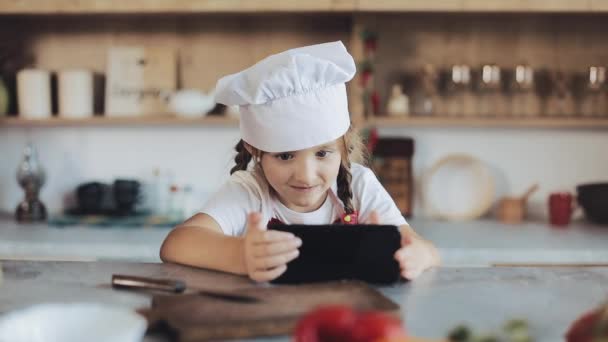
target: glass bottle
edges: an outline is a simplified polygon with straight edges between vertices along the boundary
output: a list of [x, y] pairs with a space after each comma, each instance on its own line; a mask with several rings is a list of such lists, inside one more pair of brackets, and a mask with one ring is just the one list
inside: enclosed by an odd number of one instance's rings
[[23, 158], [18, 167], [17, 174], [17, 180], [19, 184], [25, 192], [25, 199], [17, 206], [15, 214], [17, 221], [22, 222], [33, 222], [46, 220], [47, 216], [46, 206], [39, 200], [39, 192], [45, 181], [45, 173], [43, 167], [39, 162], [36, 150], [32, 144], [28, 144], [23, 151]]
[[497, 116], [501, 114], [499, 111], [500, 107], [499, 100], [501, 95], [500, 92], [501, 70], [497, 65], [493, 64], [482, 65], [479, 92], [479, 97], [478, 114], [481, 116]]
[[606, 68], [601, 66], [590, 66], [587, 75], [587, 83], [586, 90], [582, 105], [582, 114], [586, 116], [601, 116], [607, 111], [606, 104], [606, 94], [604, 93], [606, 80]]

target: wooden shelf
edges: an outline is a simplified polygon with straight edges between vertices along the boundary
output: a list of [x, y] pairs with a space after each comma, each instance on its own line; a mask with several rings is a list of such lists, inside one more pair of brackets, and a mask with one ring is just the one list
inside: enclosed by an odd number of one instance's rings
[[0, 5], [0, 14], [11, 15], [51, 15], [64, 14], [68, 15], [87, 14], [162, 14], [173, 13], [177, 14], [196, 13], [258, 13], [343, 12], [347, 13], [364, 12], [525, 12], [531, 13], [580, 12], [607, 12], [608, 6], [605, 0], [444, 0], [429, 1], [425, 0], [311, 0], [307, 1], [291, 0], [179, 0], [175, 1], [159, 0], [89, 0], [85, 1], [63, 0], [3, 0]]
[[603, 129], [608, 128], [608, 116], [604, 118], [582, 117], [553, 118], [549, 117], [509, 117], [505, 118], [489, 117], [485, 118], [475, 117], [378, 117], [367, 120], [367, 125], [379, 127], [493, 127], [497, 128], [506, 127], [531, 128], [594, 128]]
[[[378, 117], [365, 120], [358, 120], [353, 117], [353, 122], [359, 127], [371, 126], [382, 127], [490, 127], [499, 128], [503, 127], [520, 128], [591, 128], [604, 129], [608, 128], [608, 116], [604, 118], [580, 117], [556, 118], [541, 118], [519, 117], [498, 118], [494, 117], [481, 118], [477, 117]], [[209, 116], [202, 118], [183, 118], [172, 116], [120, 117], [109, 117], [97, 116], [92, 118], [82, 119], [70, 119], [54, 117], [49, 119], [22, 119], [14, 117], [0, 118], [0, 127], [36, 127], [99, 126], [215, 126], [238, 127], [239, 119], [235, 118], [219, 116]]]
[[201, 118], [183, 118], [172, 116], [151, 116], [141, 117], [112, 117], [96, 116], [92, 118], [80, 119], [73, 119], [54, 117], [47, 119], [23, 119], [15, 117], [8, 117], [0, 119], [0, 127], [50, 127], [73, 126], [169, 126], [189, 126], [193, 125], [208, 126], [230, 126], [237, 127], [239, 122], [238, 118], [234, 118], [219, 116], [208, 116]]
[[306, 1], [292, 0], [179, 0], [175, 1], [159, 0], [87, 0], [83, 1], [65, 0], [3, 0], [0, 6], [0, 14], [32, 14], [37, 15], [76, 14], [160, 14], [173, 13], [177, 14], [196, 13], [254, 13], [317, 12], [338, 12], [355, 11], [357, 0], [310, 0]]

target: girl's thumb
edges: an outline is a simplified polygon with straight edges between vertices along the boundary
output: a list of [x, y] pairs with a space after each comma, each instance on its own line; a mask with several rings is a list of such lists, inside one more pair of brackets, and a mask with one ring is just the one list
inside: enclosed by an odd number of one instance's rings
[[262, 218], [260, 213], [258, 212], [253, 212], [248, 214], [248, 225], [250, 229], [265, 230], [266, 230], [266, 228], [262, 223]]
[[372, 224], [376, 224], [374, 225], [380, 224], [380, 221], [378, 213], [374, 210], [372, 210], [370, 214], [369, 223]]

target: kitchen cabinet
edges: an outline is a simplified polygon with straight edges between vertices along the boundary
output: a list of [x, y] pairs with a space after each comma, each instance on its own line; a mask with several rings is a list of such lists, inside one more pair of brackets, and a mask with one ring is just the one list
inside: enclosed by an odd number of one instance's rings
[[[396, 126], [512, 127], [557, 128], [608, 128], [608, 116], [584, 117], [577, 112], [565, 117], [535, 116], [478, 117], [469, 115], [450, 117], [439, 111], [432, 116], [388, 117], [383, 114], [391, 85], [408, 75], [414, 75], [425, 63], [444, 68], [456, 63], [467, 63], [474, 69], [485, 63], [494, 63], [509, 68], [518, 63], [527, 63], [543, 71], [559, 68], [580, 76], [589, 65], [605, 65], [608, 52], [603, 35], [608, 28], [608, 6], [601, 0], [572, 1], [566, 0], [503, 1], [453, 0], [427, 1], [369, 0], [265, 1], [226, 0], [134, 1], [100, 1], [49, 0], [42, 3], [34, 0], [11, 0], [0, 3], [0, 39], [7, 48], [22, 49], [24, 56], [33, 57], [35, 66], [51, 70], [74, 67], [91, 69], [98, 75], [104, 75], [108, 47], [121, 45], [163, 46], [178, 52], [178, 87], [210, 91], [219, 77], [251, 65], [263, 57], [291, 47], [333, 40], [345, 41], [358, 63], [365, 59], [364, 47], [359, 36], [362, 30], [368, 28], [378, 33], [378, 50], [374, 57], [374, 83], [382, 101], [377, 118], [364, 113], [359, 77], [349, 84], [349, 99], [353, 121], [359, 125]], [[181, 119], [172, 117], [142, 116], [135, 118], [114, 118], [22, 120], [11, 117], [0, 119], [0, 127], [35, 127], [139, 125], [143, 126], [164, 125], [236, 126], [238, 121], [226, 118]], [[103, 97], [102, 90], [97, 90], [96, 99]], [[97, 105], [98, 114], [104, 109]]]

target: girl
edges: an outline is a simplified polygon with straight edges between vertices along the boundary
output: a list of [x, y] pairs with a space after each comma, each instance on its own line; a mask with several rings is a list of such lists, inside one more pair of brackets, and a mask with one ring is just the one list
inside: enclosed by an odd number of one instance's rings
[[162, 260], [245, 275], [256, 281], [270, 281], [280, 276], [287, 269], [287, 263], [298, 257], [298, 248], [303, 242], [289, 233], [266, 229], [269, 222], [278, 221], [287, 224], [317, 224], [342, 223], [389, 224], [399, 226], [402, 237], [402, 247], [395, 254], [404, 278], [413, 279], [426, 269], [439, 264], [438, 252], [433, 245], [416, 234], [408, 225], [391, 198], [369, 169], [357, 163], [362, 160], [362, 143], [356, 132], [351, 129], [345, 85], [355, 74], [355, 62], [340, 41], [294, 49], [270, 56], [244, 71], [219, 79], [216, 88], [216, 102], [228, 105], [238, 105], [241, 114], [240, 127], [242, 139], [236, 146], [237, 154], [230, 178], [208, 202], [200, 212], [172, 230], [163, 243], [160, 254]]

